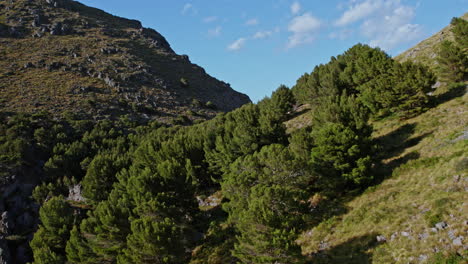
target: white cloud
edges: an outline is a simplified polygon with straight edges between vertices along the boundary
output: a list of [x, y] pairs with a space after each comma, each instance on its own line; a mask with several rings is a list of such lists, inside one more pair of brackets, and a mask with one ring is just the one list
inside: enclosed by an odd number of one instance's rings
[[369, 45], [373, 46], [377, 46], [385, 50], [391, 50], [401, 44], [413, 41], [420, 38], [422, 34], [422, 28], [420, 25], [411, 23], [415, 15], [415, 7], [403, 5], [400, 0], [353, 0], [339, 19], [335, 23], [336, 26], [345, 26], [354, 23], [359, 22], [360, 33], [369, 39]]
[[259, 23], [258, 19], [254, 18], [252, 19], [250, 19], [245, 22], [245, 25], [251, 26], [258, 25]]
[[182, 13], [182, 14], [186, 14], [192, 7], [193, 9], [193, 5], [189, 3], [187, 3], [183, 6]]
[[330, 39], [335, 39], [344, 40], [350, 37], [354, 32], [354, 30], [345, 28], [338, 31], [332, 32], [328, 35]]
[[289, 24], [288, 29], [292, 34], [289, 38], [287, 46], [288, 48], [292, 48], [302, 44], [312, 43], [314, 39], [317, 32], [320, 28], [322, 24], [320, 20], [316, 18], [309, 13], [305, 13], [304, 15], [294, 17]]
[[220, 26], [218, 26], [212, 29], [208, 30], [208, 35], [212, 37], [216, 37], [220, 35], [222, 30], [222, 27]]
[[214, 16], [208, 16], [210, 17], [205, 17], [203, 20], [203, 22], [208, 23], [214, 22], [214, 21], [218, 20], [218, 17]]
[[269, 37], [272, 36], [273, 32], [271, 31], [259, 31], [255, 33], [252, 37], [254, 39], [264, 39]]
[[245, 39], [247, 38], [239, 38], [228, 46], [227, 49], [231, 51], [235, 51], [239, 50], [244, 47], [247, 40]]
[[[372, 14], [384, 5], [384, 2], [381, 0], [366, 0], [366, 1], [350, 6], [336, 22], [335, 24], [338, 26], [344, 26], [362, 19]], [[392, 0], [386, 2], [392, 2]]]
[[401, 6], [395, 9], [384, 16], [383, 19], [367, 19], [361, 26], [361, 32], [370, 39], [370, 45], [380, 47], [385, 50], [390, 50], [403, 43], [413, 41], [421, 37], [422, 33], [422, 27], [419, 25], [410, 23], [414, 16], [414, 11], [411, 7]]
[[299, 2], [295, 1], [290, 7], [291, 13], [294, 15], [298, 14], [301, 9], [301, 6]]
[[194, 6], [190, 3], [186, 3], [183, 7], [181, 13], [183, 15], [188, 14], [190, 11], [192, 15], [194, 15], [198, 12], [197, 11]]

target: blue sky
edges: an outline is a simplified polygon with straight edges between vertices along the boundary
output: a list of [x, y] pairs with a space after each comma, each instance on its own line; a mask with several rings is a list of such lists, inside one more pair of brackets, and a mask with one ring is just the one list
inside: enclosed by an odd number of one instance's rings
[[312, 71], [315, 65], [327, 62], [331, 57], [339, 54], [358, 42], [380, 47], [393, 57], [448, 25], [452, 17], [462, 15], [468, 11], [468, 0], [297, 0], [131, 0], [80, 0], [85, 4], [102, 9], [114, 15], [140, 20], [144, 26], [153, 28], [165, 36], [177, 54], [187, 54], [193, 63], [200, 65], [211, 75], [230, 84], [234, 89], [247, 94], [255, 102], [271, 94], [281, 83], [291, 87], [303, 73]]

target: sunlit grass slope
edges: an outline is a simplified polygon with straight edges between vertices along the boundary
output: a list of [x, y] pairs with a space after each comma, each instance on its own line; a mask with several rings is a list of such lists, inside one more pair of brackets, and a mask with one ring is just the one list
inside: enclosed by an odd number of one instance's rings
[[382, 163], [377, 173], [381, 183], [369, 188], [359, 195], [344, 204], [344, 213], [326, 219], [316, 226], [303, 233], [298, 242], [302, 245], [303, 253], [311, 256], [314, 263], [466, 263], [468, 243], [468, 96], [466, 94], [441, 104], [421, 115], [408, 120], [388, 119], [374, 122], [374, 137], [380, 143]]

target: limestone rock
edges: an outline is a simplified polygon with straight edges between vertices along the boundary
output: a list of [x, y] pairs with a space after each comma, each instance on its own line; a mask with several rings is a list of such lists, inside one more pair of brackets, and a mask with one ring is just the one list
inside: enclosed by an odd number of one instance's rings
[[438, 230], [442, 230], [448, 227], [447, 223], [445, 222], [438, 222], [440, 223], [436, 223], [435, 226]]
[[76, 184], [76, 185], [69, 187], [69, 194], [67, 198], [69, 200], [75, 201], [78, 202], [83, 202], [87, 199], [82, 196], [82, 188], [81, 184]]

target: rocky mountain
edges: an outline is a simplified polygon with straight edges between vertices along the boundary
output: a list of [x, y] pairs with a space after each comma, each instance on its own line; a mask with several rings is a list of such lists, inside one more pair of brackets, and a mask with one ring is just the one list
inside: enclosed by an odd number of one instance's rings
[[251, 101], [247, 96], [235, 91], [226, 83], [209, 76], [200, 66], [191, 63], [188, 56], [176, 54], [163, 36], [153, 29], [143, 27], [139, 21], [118, 17], [74, 1], [66, 0], [9, 0], [0, 2], [0, 107], [3, 111], [16, 112], [34, 112], [45, 110], [54, 114], [69, 112], [86, 114], [96, 119], [116, 118], [124, 114], [136, 119], [156, 119], [164, 122], [183, 115], [190, 119], [207, 119], [222, 111], [229, 111]]
[[[438, 50], [440, 45], [444, 40], [448, 40], [453, 41], [453, 33], [451, 32], [452, 24], [447, 26], [432, 36], [422, 41], [415, 46], [402, 53], [395, 57], [396, 60], [400, 62], [410, 61], [417, 62], [424, 64], [434, 69], [437, 65], [436, 60]], [[461, 18], [468, 21], [468, 13], [465, 13]]]

